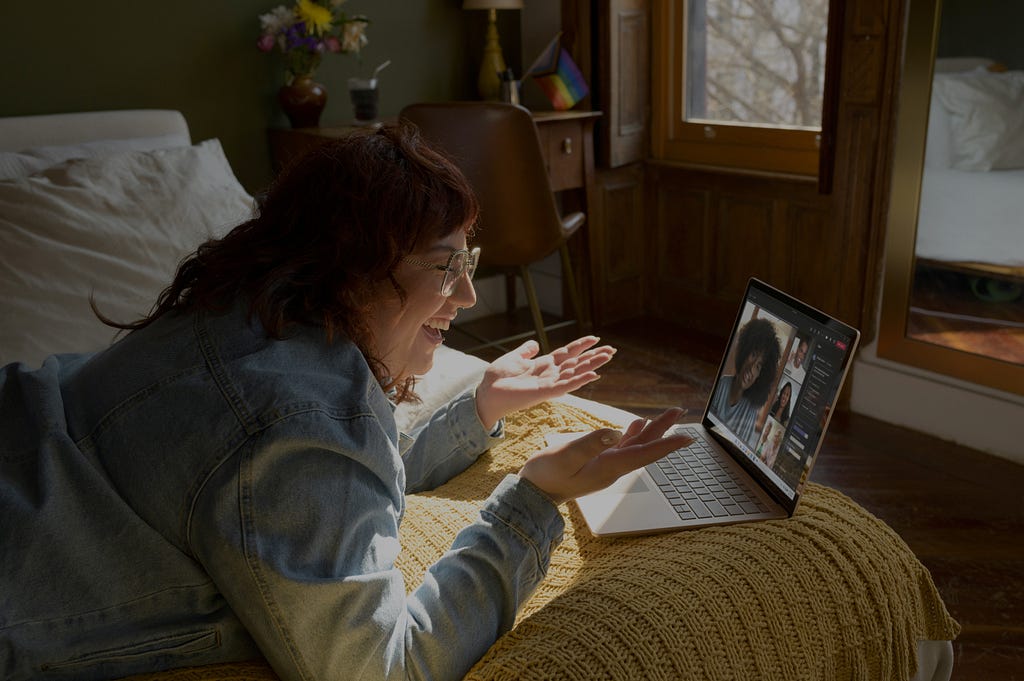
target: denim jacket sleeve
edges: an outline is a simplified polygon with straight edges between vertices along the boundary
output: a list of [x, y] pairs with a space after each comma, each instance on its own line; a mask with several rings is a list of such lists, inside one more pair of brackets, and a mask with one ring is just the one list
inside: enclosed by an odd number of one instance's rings
[[402, 454], [406, 472], [406, 492], [413, 493], [435, 488], [463, 471], [485, 451], [501, 441], [501, 435], [488, 434], [477, 413], [474, 387], [435, 411], [427, 423], [410, 435], [415, 441]]
[[404, 507], [404, 468], [395, 445], [377, 418], [368, 414], [344, 420], [318, 413], [288, 417], [250, 438], [242, 449], [210, 476], [194, 504], [189, 533], [192, 549], [282, 679], [460, 679], [514, 621], [516, 612], [544, 576], [552, 549], [561, 541], [563, 521], [556, 507], [532, 485], [514, 475], [506, 476], [482, 506], [476, 521], [458, 533], [452, 546], [409, 595], [395, 561], [399, 551], [398, 528]]

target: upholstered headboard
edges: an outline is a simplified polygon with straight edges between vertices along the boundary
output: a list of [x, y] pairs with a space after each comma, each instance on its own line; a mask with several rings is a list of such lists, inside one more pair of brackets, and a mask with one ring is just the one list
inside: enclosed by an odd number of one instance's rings
[[14, 151], [43, 146], [72, 145], [103, 140], [117, 140], [159, 138], [166, 142], [162, 146], [183, 146], [192, 143], [186, 120], [180, 112], [171, 110], [122, 110], [111, 111], [83, 112], [0, 118], [0, 151]]

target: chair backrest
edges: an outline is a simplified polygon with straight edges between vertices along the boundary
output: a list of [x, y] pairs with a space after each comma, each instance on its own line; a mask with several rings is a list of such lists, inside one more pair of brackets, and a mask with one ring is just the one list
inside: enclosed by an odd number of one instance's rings
[[481, 264], [506, 267], [533, 263], [555, 251], [564, 239], [561, 221], [549, 181], [535, 124], [528, 110], [516, 105], [493, 102], [460, 102], [415, 103], [402, 110], [399, 116], [416, 124], [425, 138], [435, 143], [450, 156], [463, 172], [475, 190], [481, 209], [479, 228], [473, 242], [481, 247]]

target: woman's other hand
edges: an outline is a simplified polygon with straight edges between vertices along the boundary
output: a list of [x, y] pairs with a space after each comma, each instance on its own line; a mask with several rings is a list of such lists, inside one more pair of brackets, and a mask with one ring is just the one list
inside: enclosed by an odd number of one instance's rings
[[610, 429], [600, 429], [571, 442], [542, 450], [525, 463], [519, 474], [546, 494], [557, 504], [607, 487], [624, 474], [658, 460], [672, 451], [689, 445], [693, 439], [684, 435], [663, 436], [666, 430], [686, 412], [673, 407], [652, 420], [640, 419], [633, 421], [623, 433]]
[[576, 390], [598, 378], [596, 370], [608, 362], [616, 352], [611, 346], [595, 347], [600, 340], [595, 336], [585, 336], [538, 358], [539, 344], [531, 339], [514, 350], [500, 357], [488, 366], [476, 391], [477, 409], [481, 422], [490, 429], [503, 417], [510, 412], [529, 407]]

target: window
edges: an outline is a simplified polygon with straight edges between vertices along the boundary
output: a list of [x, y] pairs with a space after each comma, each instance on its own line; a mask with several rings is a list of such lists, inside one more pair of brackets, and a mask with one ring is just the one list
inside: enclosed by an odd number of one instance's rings
[[654, 148], [657, 157], [685, 162], [812, 175], [817, 173], [825, 72], [829, 0], [661, 0], [655, 25], [660, 27], [655, 36], [655, 86], [659, 91], [655, 99]]

